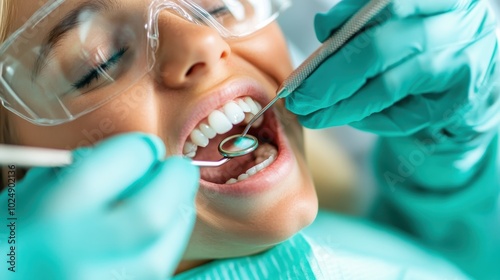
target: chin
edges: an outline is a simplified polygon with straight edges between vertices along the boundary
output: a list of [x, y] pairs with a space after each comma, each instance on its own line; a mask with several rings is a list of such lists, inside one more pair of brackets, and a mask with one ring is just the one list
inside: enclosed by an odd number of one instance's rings
[[224, 199], [218, 197], [218, 202], [206, 201], [213, 198], [212, 194], [208, 195], [202, 191], [197, 195], [197, 221], [184, 258], [186, 260], [206, 260], [245, 256], [256, 254], [265, 251], [297, 234], [302, 229], [312, 223], [316, 216], [318, 209], [318, 202], [313, 184], [303, 160], [299, 159], [292, 171], [283, 182], [275, 187], [275, 191], [236, 198], [232, 197]]

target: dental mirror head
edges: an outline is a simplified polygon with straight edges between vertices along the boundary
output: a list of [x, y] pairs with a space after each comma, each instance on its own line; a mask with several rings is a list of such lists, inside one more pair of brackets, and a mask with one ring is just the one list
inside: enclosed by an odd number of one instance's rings
[[246, 155], [256, 150], [258, 146], [258, 142], [257, 138], [251, 135], [245, 135], [238, 134], [225, 138], [219, 145], [219, 153], [223, 156], [227, 158], [232, 158], [241, 156]]
[[249, 154], [257, 149], [258, 145], [258, 139], [251, 135], [247, 135], [237, 134], [226, 138], [220, 143], [218, 149], [223, 158], [217, 161], [208, 161], [192, 160], [191, 163], [192, 164], [199, 167], [218, 167], [224, 164], [233, 158]]

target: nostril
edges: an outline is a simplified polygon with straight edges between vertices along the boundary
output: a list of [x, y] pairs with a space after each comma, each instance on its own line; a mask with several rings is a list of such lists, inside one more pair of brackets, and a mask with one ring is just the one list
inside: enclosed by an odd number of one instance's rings
[[220, 59], [224, 59], [228, 57], [228, 52], [224, 51], [221, 53]]
[[197, 63], [195, 64], [191, 67], [190, 67], [188, 71], [187, 71], [185, 76], [189, 76], [194, 73], [204, 68], [207, 65], [204, 63]]

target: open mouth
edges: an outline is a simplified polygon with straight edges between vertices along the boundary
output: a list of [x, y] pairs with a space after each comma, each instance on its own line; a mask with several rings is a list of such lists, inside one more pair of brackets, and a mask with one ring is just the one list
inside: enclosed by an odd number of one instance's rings
[[[255, 114], [261, 110], [262, 106], [259, 102], [248, 96], [238, 98], [227, 103], [222, 107], [211, 112], [206, 119], [202, 120], [191, 133], [184, 146], [183, 153], [186, 156], [197, 160], [210, 161], [216, 161], [222, 158], [218, 151], [218, 146], [221, 141], [227, 137], [236, 134], [240, 134]], [[233, 184], [248, 180], [267, 168], [277, 159], [279, 153], [278, 125], [278, 121], [275, 114], [270, 109], [254, 123], [248, 134], [255, 136], [259, 141], [259, 147], [253, 152], [247, 155], [235, 158], [219, 167], [201, 168], [201, 179], [208, 182], [216, 184]]]

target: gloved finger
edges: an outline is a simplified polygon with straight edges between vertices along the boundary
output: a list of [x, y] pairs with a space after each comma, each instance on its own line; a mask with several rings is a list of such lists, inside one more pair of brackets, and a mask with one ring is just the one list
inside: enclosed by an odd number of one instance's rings
[[[15, 188], [16, 196], [21, 199], [25, 195], [30, 195], [34, 192], [38, 192], [43, 191], [47, 182], [43, 178], [51, 177], [55, 172], [53, 168], [45, 167], [35, 167], [28, 170], [22, 179], [15, 183]], [[36, 184], [36, 188], [31, 186], [35, 186]]]
[[[18, 206], [19, 205], [23, 205], [16, 208], [16, 214], [21, 217], [31, 217], [40, 203], [44, 203], [45, 194], [50, 188], [51, 182], [48, 182], [48, 178], [52, 178], [56, 171], [54, 168], [44, 167], [36, 167], [29, 170], [22, 179], [15, 183], [14, 191]], [[0, 199], [0, 208], [2, 203], [7, 203], [7, 199]], [[1, 195], [8, 195], [8, 189], [5, 189]], [[4, 208], [7, 209], [6, 205]]]
[[[382, 27], [376, 27], [372, 31], [361, 34], [351, 41], [338, 52], [325, 61], [291, 94], [286, 99], [286, 106], [292, 112], [298, 115], [306, 115], [323, 108], [329, 107], [349, 97], [363, 87], [369, 79], [378, 75], [390, 67], [426, 50], [426, 30], [422, 19], [409, 19], [400, 21], [391, 21]], [[408, 40], [403, 38], [395, 41], [394, 34], [403, 34], [408, 35]], [[386, 42], [395, 42], [389, 44]]]
[[191, 236], [195, 218], [193, 214], [192, 223], [187, 221], [181, 211], [177, 216], [177, 221], [172, 221], [172, 224], [175, 225], [175, 229], [165, 230], [162, 235], [141, 252], [137, 257], [138, 261], [135, 263], [143, 263], [142, 267], [151, 266], [145, 274], [145, 279], [167, 279], [173, 275], [185, 251]]
[[439, 93], [451, 87], [453, 82], [459, 80], [458, 73], [464, 69], [461, 67], [454, 67], [441, 61], [449, 61], [449, 52], [444, 53], [431, 55], [419, 55], [373, 79], [369, 83], [350, 98], [342, 101], [335, 105], [330, 107], [321, 109], [307, 116], [299, 116], [299, 120], [305, 126], [311, 128], [322, 128], [332, 126], [343, 125], [360, 121], [371, 115], [382, 111], [388, 108], [404, 98], [409, 94], [434, 93]]
[[[456, 10], [462, 10], [466, 9], [478, 0], [444, 0], [440, 1], [426, 0], [393, 0], [389, 9], [381, 12], [373, 21], [380, 24], [394, 16], [399, 18], [403, 18], [411, 16], [419, 17], [445, 13]], [[368, 0], [344, 0], [335, 6], [326, 13], [317, 14], [314, 20], [315, 32], [319, 41], [323, 42], [330, 37], [333, 32], [339, 28], [368, 2]]]
[[[481, 37], [472, 42], [467, 42], [465, 46], [457, 45], [439, 51], [419, 55], [389, 70], [373, 79], [363, 88], [350, 97], [324, 110], [329, 111], [330, 125], [341, 125], [359, 121], [371, 115], [382, 111], [403, 99], [408, 95], [428, 94], [432, 93], [441, 95], [440, 99], [445, 103], [444, 99], [452, 99], [464, 101], [466, 96], [461, 97], [456, 95], [444, 94], [445, 91], [458, 87], [455, 91], [460, 92], [470, 84], [474, 87], [470, 90], [476, 91], [483, 82], [488, 80], [490, 71], [472, 71], [476, 69], [491, 69], [496, 63], [496, 57], [487, 60], [482, 57], [482, 52], [494, 53], [497, 47], [495, 32], [493, 28]], [[456, 53], [464, 53], [459, 58]], [[414, 110], [421, 110], [416, 106]]]
[[[86, 243], [86, 249], [91, 242], [99, 250], [95, 251], [100, 257], [96, 259], [94, 251], [86, 258], [91, 264], [92, 269], [85, 271], [85, 276], [81, 279], [101, 279], [104, 275], [108, 275], [113, 268], [116, 273], [125, 274], [131, 277], [140, 277], [140, 279], [170, 279], [178, 265], [188, 244], [194, 224], [195, 218], [194, 205], [185, 206], [194, 211], [189, 211], [180, 206], [176, 206], [177, 202], [170, 206], [171, 210], [166, 208], [168, 202], [164, 202], [162, 208], [156, 209], [155, 216], [159, 217], [163, 214], [168, 225], [160, 231], [150, 232], [140, 227], [141, 218], [147, 218], [140, 215], [126, 216], [134, 212], [123, 211], [107, 217], [108, 225], [113, 224], [116, 234], [109, 236], [106, 240], [102, 238], [103, 232], [96, 233], [96, 239], [89, 239]], [[191, 201], [195, 199], [189, 192], [185, 192]], [[153, 201], [159, 201], [168, 197], [155, 197]], [[97, 267], [105, 267], [106, 271], [98, 270]], [[97, 239], [101, 239], [100, 243], [95, 243]], [[180, 197], [180, 202], [186, 199]], [[179, 197], [174, 195], [172, 199]], [[101, 248], [107, 248], [104, 252]]]
[[[360, 130], [377, 134], [381, 136], [392, 137], [400, 137], [412, 135], [421, 130], [430, 126], [433, 122], [433, 115], [436, 110], [436, 102], [431, 98], [426, 98], [426, 96], [417, 96], [413, 95], [407, 97], [381, 112], [373, 114], [360, 121], [350, 123], [351, 126]], [[414, 108], [420, 108], [417, 110]]]
[[[292, 112], [298, 115], [306, 115], [320, 109], [326, 108], [350, 97], [370, 79], [418, 54], [455, 48], [459, 46], [466, 47], [468, 43], [473, 43], [482, 37], [491, 34], [496, 28], [495, 22], [485, 3], [477, 3], [477, 7], [470, 11], [467, 17], [451, 13], [439, 17], [421, 18], [412, 18], [400, 20], [391, 20], [384, 25], [359, 35], [341, 50], [323, 62], [299, 88], [287, 97], [286, 106]], [[478, 21], [477, 18], [484, 18], [484, 21]], [[455, 30], [461, 30], [458, 34]], [[396, 33], [399, 38], [395, 39]], [[366, 100], [371, 102], [370, 98]]]
[[433, 0], [392, 0], [391, 10], [393, 14], [399, 17], [420, 16], [426, 16], [445, 13], [453, 11], [458, 11], [467, 9], [479, 0], [441, 0], [437, 1]]
[[[142, 279], [170, 279], [173, 275], [184, 253], [190, 238], [192, 230], [192, 222], [188, 225], [183, 225], [188, 220], [178, 219], [183, 217], [182, 213], [177, 213], [178, 220], [172, 220], [171, 228], [160, 233], [155, 238], [151, 238], [144, 246], [137, 248], [130, 246], [131, 242], [127, 247], [127, 250], [114, 255], [121, 256], [114, 263], [110, 263], [105, 267], [114, 267], [118, 271], [122, 271], [131, 277], [138, 276]], [[96, 275], [94, 268], [86, 279], [100, 279], [104, 273], [97, 271]]]
[[318, 13], [314, 19], [314, 23], [316, 35], [319, 41], [323, 42], [330, 37], [331, 33], [338, 28], [349, 19], [360, 9], [369, 1], [367, 0], [344, 0], [339, 3], [332, 8], [326, 13]]
[[[113, 241], [118, 249], [129, 250], [132, 245], [142, 249], [152, 240], [159, 238], [164, 232], [189, 231], [193, 226], [195, 218], [195, 209], [194, 202], [199, 182], [199, 169], [180, 157], [171, 157], [156, 166], [151, 172], [150, 176], [139, 182], [141, 188], [118, 204], [107, 206], [109, 214], [108, 220], [114, 224], [115, 231], [128, 233], [116, 237]], [[188, 239], [189, 234], [171, 242], [173, 247], [175, 242], [181, 243]]]
[[155, 136], [141, 133], [130, 133], [110, 138], [98, 144], [83, 155], [78, 156], [78, 150], [74, 152], [75, 160], [73, 164], [60, 170], [53, 179], [56, 186], [52, 193], [51, 201], [57, 202], [58, 208], [75, 211], [89, 209], [95, 209], [95, 205], [101, 205], [113, 200], [122, 192], [141, 178], [161, 159], [165, 156], [165, 147], [161, 139]]
[[[406, 136], [411, 135], [431, 125], [435, 127], [445, 127], [448, 131], [454, 135], [471, 135], [484, 132], [489, 131], [494, 127], [500, 117], [498, 113], [500, 108], [500, 99], [496, 98], [492, 98], [497, 92], [499, 81], [495, 63], [491, 63], [490, 70], [485, 73], [486, 77], [478, 77], [472, 80], [478, 80], [477, 84], [473, 85], [474, 90], [474, 94], [470, 94], [466, 91], [462, 94], [458, 94], [458, 90], [454, 88], [451, 89], [437, 98], [433, 95], [413, 95], [407, 97], [379, 113], [375, 113], [358, 122], [349, 123], [350, 125], [361, 130], [378, 134], [382, 136], [395, 137]], [[470, 112], [481, 112], [481, 114], [467, 114]], [[463, 90], [465, 86], [460, 85], [457, 87]], [[474, 126], [474, 133], [468, 129]], [[467, 127], [466, 131], [461, 131], [463, 127]], [[447, 107], [442, 105], [447, 103]]]

